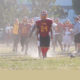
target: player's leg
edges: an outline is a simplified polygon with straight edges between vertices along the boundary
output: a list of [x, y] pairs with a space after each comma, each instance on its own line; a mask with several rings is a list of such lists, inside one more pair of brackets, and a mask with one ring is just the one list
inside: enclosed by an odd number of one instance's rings
[[18, 36], [14, 35], [13, 34], [14, 39], [13, 40], [13, 51], [16, 51], [16, 37]]
[[54, 52], [56, 47], [57, 42], [55, 36], [52, 42]]
[[38, 52], [40, 59], [42, 56], [40, 45], [40, 41], [38, 39], [37, 43], [38, 41]]
[[75, 35], [74, 38], [75, 47], [75, 51], [79, 50], [78, 49], [77, 44], [77, 35]]
[[24, 42], [25, 46], [25, 54], [27, 55], [29, 43], [29, 41], [27, 37], [25, 40], [25, 44]]
[[19, 40], [19, 36], [17, 35], [16, 34], [15, 46], [15, 48], [16, 52], [17, 52]]
[[75, 41], [77, 45], [77, 52], [80, 53], [80, 33], [75, 36]]
[[72, 44], [73, 41], [71, 36], [69, 35], [68, 39], [67, 43], [68, 41], [67, 45], [68, 43], [68, 50], [67, 48], [68, 52], [70, 52], [70, 48]]
[[22, 49], [20, 50], [23, 51], [24, 49], [24, 40], [25, 42], [24, 36], [21, 36], [21, 41], [20, 39]]
[[58, 42], [60, 46], [61, 50], [62, 52], [63, 50], [62, 40], [62, 36], [60, 35], [58, 35]]
[[45, 36], [47, 37], [40, 37], [40, 42], [41, 40], [40, 44], [41, 43], [40, 45], [43, 57], [44, 58], [48, 57], [47, 56], [47, 54], [50, 44], [50, 36]]
[[56, 52], [57, 42], [58, 42], [57, 35], [55, 35], [54, 40], [54, 46]]
[[67, 49], [68, 53], [70, 50], [70, 44], [68, 44]]
[[41, 36], [40, 37], [40, 46], [42, 54], [43, 59], [45, 55], [43, 54], [45, 54], [44, 49], [45, 44], [44, 40], [45, 38]]

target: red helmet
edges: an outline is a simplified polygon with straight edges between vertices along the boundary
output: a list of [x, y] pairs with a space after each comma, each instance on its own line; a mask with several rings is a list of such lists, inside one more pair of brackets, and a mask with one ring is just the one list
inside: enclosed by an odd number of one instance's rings
[[43, 15], [43, 16], [48, 14], [47, 11], [43, 11], [42, 10], [41, 15]]

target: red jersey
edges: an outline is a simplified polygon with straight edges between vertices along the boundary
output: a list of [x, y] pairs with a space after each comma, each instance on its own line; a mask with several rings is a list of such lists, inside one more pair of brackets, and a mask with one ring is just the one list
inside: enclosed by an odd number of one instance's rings
[[61, 33], [63, 29], [63, 24], [61, 23], [57, 23], [57, 26], [55, 28], [55, 33]]
[[73, 28], [73, 24], [64, 24], [64, 29], [65, 31], [67, 27], [69, 30]]
[[31, 25], [29, 24], [23, 24], [23, 23], [19, 25], [19, 29], [20, 35], [25, 36], [27, 36], [30, 30]]
[[36, 24], [39, 31], [39, 34], [44, 37], [48, 36], [51, 29], [51, 28], [53, 21], [49, 19], [44, 19], [46, 20], [40, 20], [36, 21]]

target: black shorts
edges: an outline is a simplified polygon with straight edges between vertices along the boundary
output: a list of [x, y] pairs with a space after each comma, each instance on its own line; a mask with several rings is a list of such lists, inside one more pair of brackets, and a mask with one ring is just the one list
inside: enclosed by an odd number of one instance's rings
[[50, 45], [50, 36], [49, 35], [45, 37], [40, 36], [40, 47], [49, 47]]
[[28, 45], [28, 37], [24, 36], [21, 36], [21, 38], [20, 42], [22, 46], [27, 45]]
[[75, 40], [74, 38], [75, 43], [80, 43], [80, 33], [79, 33], [75, 35]]

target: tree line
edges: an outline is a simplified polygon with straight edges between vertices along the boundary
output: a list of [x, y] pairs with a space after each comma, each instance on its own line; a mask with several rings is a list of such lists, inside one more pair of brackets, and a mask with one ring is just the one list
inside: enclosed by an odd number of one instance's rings
[[[24, 17], [23, 16], [33, 17], [35, 16], [39, 16], [42, 9], [43, 10], [47, 10], [49, 14], [49, 17], [60, 17], [64, 15], [65, 15], [63, 9], [59, 6], [55, 6], [54, 4], [56, 0], [34, 0], [30, 1], [32, 2], [32, 5], [31, 6], [23, 5], [19, 5], [17, 4], [17, 0], [0, 0], [0, 27], [5, 27], [8, 23], [13, 24], [13, 23], [15, 19], [15, 18], [19, 18], [20, 20]], [[78, 13], [80, 13], [79, 7], [80, 9], [80, 3], [79, 5], [80, 1], [78, 0], [73, 0], [73, 8], [75, 9], [76, 13], [80, 14]]]

